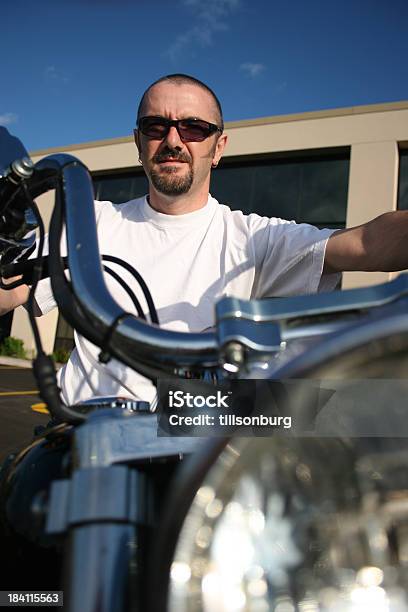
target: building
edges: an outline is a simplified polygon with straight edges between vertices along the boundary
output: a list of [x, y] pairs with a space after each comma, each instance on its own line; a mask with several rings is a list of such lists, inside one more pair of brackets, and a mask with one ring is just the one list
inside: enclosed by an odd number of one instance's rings
[[[357, 225], [384, 212], [399, 209], [408, 209], [408, 102], [391, 103], [271, 117], [225, 123], [229, 139], [225, 157], [212, 175], [211, 192], [218, 199], [234, 208], [269, 216], [277, 216], [327, 227], [340, 228]], [[31, 152], [34, 161], [54, 152], [67, 152], [81, 159], [91, 171], [94, 181], [96, 199], [123, 202], [147, 192], [147, 182], [137, 158], [133, 137], [126, 137]], [[56, 348], [69, 347], [71, 343], [71, 332], [55, 310], [40, 319], [39, 324], [46, 352], [51, 352]], [[29, 353], [34, 347], [25, 309], [21, 307], [14, 312], [10, 335], [23, 339]], [[390, 279], [392, 275], [383, 273], [345, 273], [342, 288], [350, 288], [383, 282]], [[47, 223], [52, 209], [52, 193], [38, 199]]]

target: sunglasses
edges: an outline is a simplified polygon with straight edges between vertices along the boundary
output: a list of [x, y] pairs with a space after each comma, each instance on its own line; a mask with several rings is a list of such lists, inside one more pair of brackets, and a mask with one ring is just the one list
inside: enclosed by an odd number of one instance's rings
[[178, 133], [182, 142], [199, 142], [203, 141], [214, 133], [218, 132], [222, 133], [222, 129], [216, 125], [197, 118], [191, 118], [175, 120], [171, 120], [160, 116], [147, 116], [139, 119], [138, 124], [138, 128], [142, 134], [152, 139], [160, 140], [166, 137], [169, 131], [172, 126], [176, 127]]

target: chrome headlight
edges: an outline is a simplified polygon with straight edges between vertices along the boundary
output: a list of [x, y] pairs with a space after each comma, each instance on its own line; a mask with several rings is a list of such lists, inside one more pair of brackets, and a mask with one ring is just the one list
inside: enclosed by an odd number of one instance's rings
[[267, 439], [236, 440], [227, 447], [198, 491], [182, 528], [171, 569], [168, 607], [170, 612], [366, 612], [406, 612], [408, 608], [407, 588], [408, 579], [408, 445], [405, 440], [400, 441], [400, 450], [395, 450], [396, 442], [388, 440], [352, 440], [275, 437]]

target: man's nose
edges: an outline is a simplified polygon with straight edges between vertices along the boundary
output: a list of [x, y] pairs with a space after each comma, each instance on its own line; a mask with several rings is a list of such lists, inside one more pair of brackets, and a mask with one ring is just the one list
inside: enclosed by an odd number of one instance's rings
[[165, 137], [164, 141], [168, 146], [172, 148], [177, 148], [175, 147], [181, 148], [183, 145], [183, 143], [178, 132], [176, 127], [175, 126], [171, 126], [166, 137]]

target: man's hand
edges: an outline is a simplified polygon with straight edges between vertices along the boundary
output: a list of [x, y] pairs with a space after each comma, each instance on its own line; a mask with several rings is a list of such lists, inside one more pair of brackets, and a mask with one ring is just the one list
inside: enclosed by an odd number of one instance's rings
[[[26, 303], [28, 299], [29, 293], [29, 287], [26, 285], [22, 285], [10, 290], [0, 289], [0, 317], [6, 314], [10, 311], [21, 305]], [[5, 284], [9, 283], [10, 284], [20, 279], [22, 277], [20, 276], [7, 279], [2, 279]]]
[[329, 238], [325, 254], [324, 273], [348, 271], [378, 271], [387, 272], [404, 270], [408, 268], [408, 211], [387, 212], [365, 224], [353, 228], [337, 231]]

